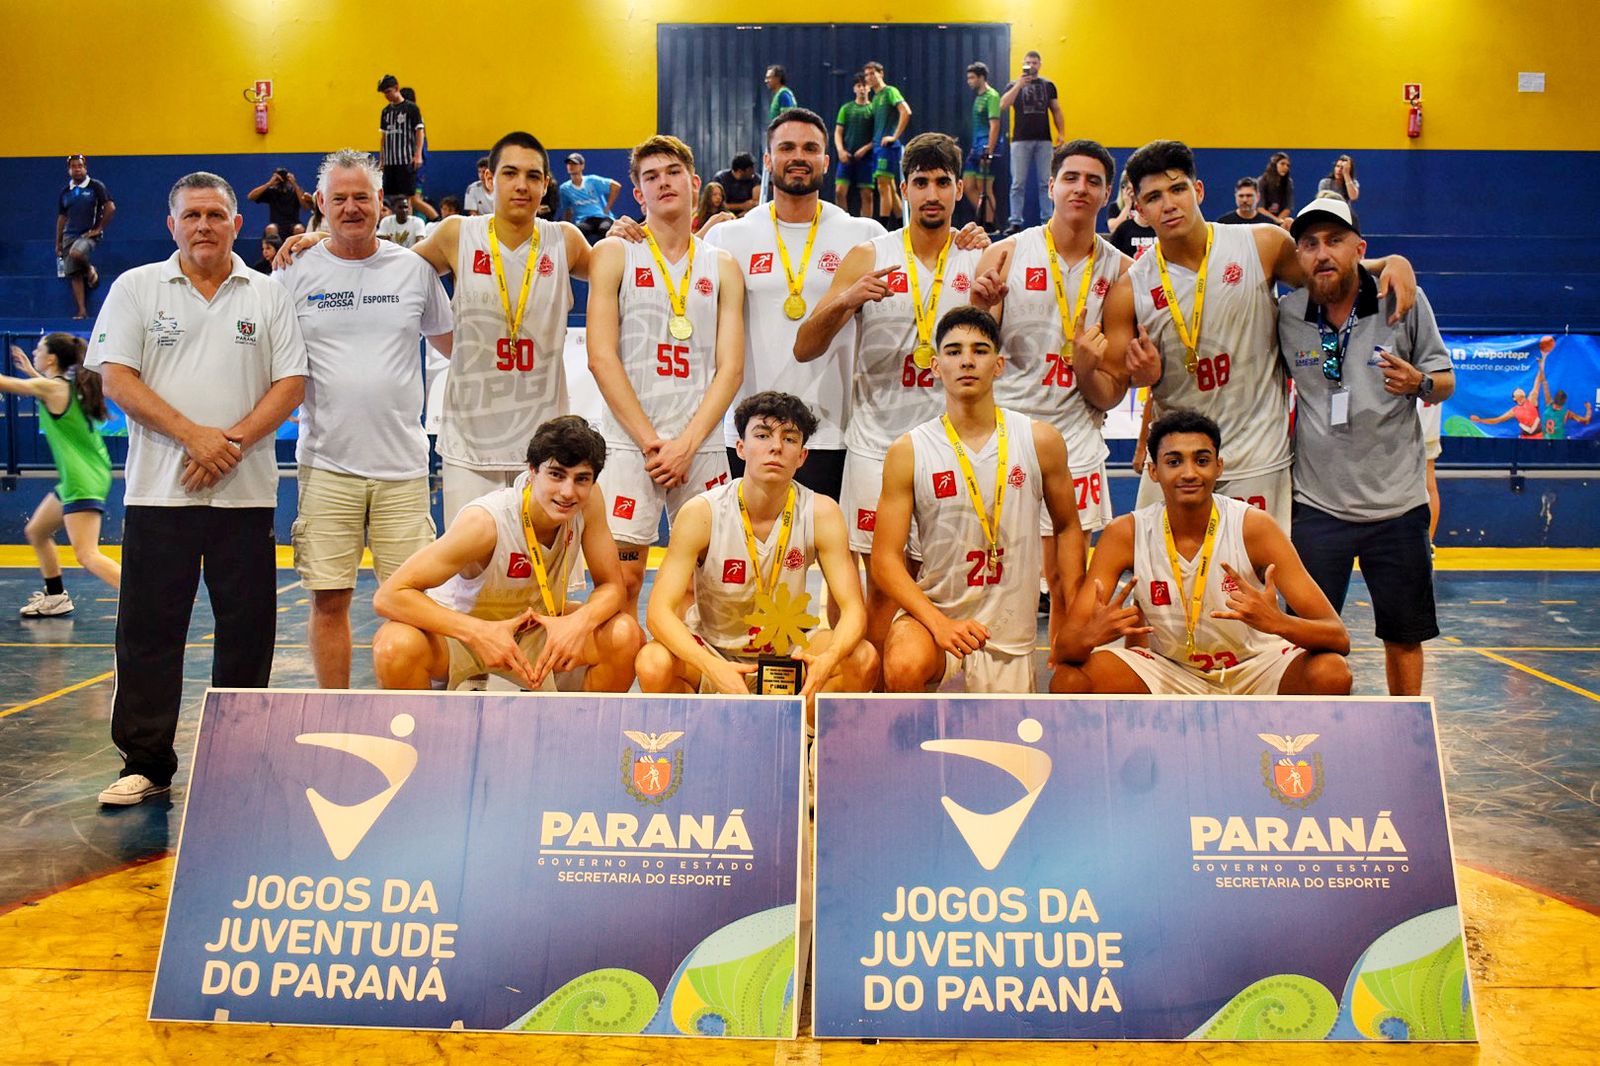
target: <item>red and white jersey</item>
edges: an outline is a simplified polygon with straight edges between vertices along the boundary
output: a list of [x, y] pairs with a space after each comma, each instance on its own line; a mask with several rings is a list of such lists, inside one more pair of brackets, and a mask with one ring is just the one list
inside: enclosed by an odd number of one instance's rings
[[[1163, 353], [1163, 376], [1151, 393], [1163, 412], [1186, 407], [1215, 419], [1221, 429], [1226, 477], [1231, 480], [1289, 468], [1292, 458], [1286, 371], [1279, 357], [1275, 299], [1249, 226], [1214, 225], [1196, 370], [1192, 375], [1185, 368], [1185, 351], [1167, 305], [1155, 253], [1143, 256], [1129, 268], [1137, 320]], [[1196, 273], [1169, 262], [1169, 277], [1187, 328], [1192, 321]]]
[[[526, 446], [536, 428], [547, 420], [570, 412], [563, 360], [568, 311], [573, 303], [563, 231], [558, 224], [535, 220], [540, 249], [518, 338], [511, 339], [487, 241], [488, 217], [461, 217], [452, 303], [455, 319], [453, 347], [445, 389], [437, 448], [442, 457], [458, 465], [485, 470], [518, 470], [526, 467]], [[500, 256], [514, 313], [532, 241], [513, 249], [500, 245]]]
[[[737, 499], [742, 478], [700, 494], [711, 511], [711, 531], [704, 557], [696, 569], [694, 581], [696, 619], [690, 619], [690, 628], [710, 646], [733, 655], [772, 654], [772, 647], [752, 644], [759, 631], [744, 620], [754, 608], [758, 579], [762, 585], [771, 580], [774, 553], [782, 536], [780, 520], [774, 522], [765, 540], [757, 543], [757, 561], [750, 561]], [[796, 481], [794, 523], [787, 539], [778, 583], [786, 586], [794, 599], [806, 592], [807, 574], [816, 557], [813, 492]]]
[[[1062, 432], [1073, 473], [1093, 471], [1110, 454], [1101, 432], [1105, 414], [1088, 404], [1077, 389], [1074, 368], [1060, 359], [1069, 323], [1063, 324], [1048, 261], [1049, 252], [1041, 225], [1017, 234], [1011, 256], [1001, 333], [1001, 348], [1007, 364], [993, 386], [997, 404], [1046, 422]], [[1093, 274], [1085, 301], [1085, 326], [1101, 322], [1103, 302], [1121, 271], [1123, 256], [1106, 240], [1096, 235]], [[1070, 313], [1081, 284], [1088, 257], [1071, 264], [1057, 256]]]
[[[1009, 655], [1024, 655], [1035, 647], [1039, 586], [1043, 563], [1039, 527], [1044, 488], [1032, 434], [1032, 419], [1014, 412], [1002, 411], [1008, 434], [1007, 484], [998, 538], [998, 567], [992, 572], [986, 567], [987, 542], [956, 456], [939, 417], [920, 424], [910, 432], [914, 455], [914, 523], [919, 534], [923, 559], [917, 585], [942, 612], [956, 620], [974, 619], [986, 625], [990, 635], [987, 646]], [[988, 520], [992, 522], [999, 440], [997, 432], [976, 452], [964, 441]]]
[[[880, 460], [894, 441], [920, 423], [938, 416], [944, 408], [944, 395], [932, 369], [917, 369], [912, 355], [918, 341], [912, 298], [923, 304], [935, 280], [930, 266], [917, 262], [918, 293], [911, 294], [902, 234], [899, 230], [871, 240], [876, 253], [870, 271], [896, 267], [887, 277], [892, 293], [883, 300], [864, 304], [857, 312], [857, 340], [851, 405], [846, 432], [846, 450]], [[962, 250], [952, 243], [946, 258], [944, 280], [933, 315], [935, 324], [946, 311], [970, 303], [970, 292], [981, 250]]]
[[[1278, 638], [1255, 629], [1242, 622], [1211, 618], [1212, 611], [1225, 610], [1233, 582], [1222, 566], [1226, 564], [1242, 575], [1255, 576], [1245, 545], [1242, 525], [1251, 506], [1230, 497], [1215, 495], [1219, 524], [1195, 634], [1195, 650], [1201, 661], [1191, 664], [1201, 669], [1226, 668], [1266, 651], [1277, 652], [1284, 643]], [[1183, 596], [1193, 595], [1192, 576], [1199, 563], [1199, 550], [1191, 560], [1179, 556], [1182, 584], [1175, 578], [1167, 553], [1162, 519], [1166, 504], [1158, 503], [1133, 511], [1135, 598], [1153, 632], [1149, 636], [1149, 651], [1171, 660], [1188, 664]]]
[[[666, 283], [647, 242], [624, 242], [626, 257], [619, 293], [619, 356], [641, 406], [660, 437], [673, 438], [682, 433], [707, 394], [715, 374], [720, 252], [691, 236], [694, 248], [693, 269], [685, 284], [683, 276], [688, 257], [666, 264], [674, 286], [687, 285], [686, 314], [693, 329], [689, 339], [674, 339], [667, 326], [673, 313]], [[601, 431], [608, 445], [637, 449], [638, 445], [607, 406], [602, 416]], [[701, 451], [722, 449], [714, 433], [703, 442]]]
[[[463, 509], [476, 507], [489, 513], [496, 523], [496, 546], [487, 566], [476, 575], [457, 574], [427, 594], [438, 603], [457, 612], [492, 621], [510, 619], [531, 606], [542, 613], [546, 610], [533, 565], [521, 518], [522, 494], [529, 475], [524, 473], [509, 487], [493, 491], [466, 504]], [[559, 610], [564, 581], [583, 572], [582, 543], [585, 517], [579, 508], [557, 533], [551, 545], [543, 547], [547, 578]]]

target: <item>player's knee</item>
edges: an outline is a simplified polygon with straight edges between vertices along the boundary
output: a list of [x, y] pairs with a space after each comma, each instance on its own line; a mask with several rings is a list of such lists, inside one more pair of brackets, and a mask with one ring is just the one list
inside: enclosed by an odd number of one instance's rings
[[880, 664], [880, 658], [877, 651], [869, 641], [861, 640], [846, 661], [844, 682], [847, 691], [870, 692], [877, 683]]
[[30, 518], [25, 525], [25, 535], [30, 544], [38, 545], [50, 540], [53, 536], [54, 530], [36, 515]]
[[635, 617], [619, 613], [606, 622], [601, 628], [601, 639], [596, 642], [604, 662], [620, 662], [636, 658], [645, 644], [644, 632]]
[[928, 681], [929, 665], [921, 654], [885, 654], [882, 670], [885, 691], [896, 692], [921, 692]]
[[1353, 680], [1346, 657], [1331, 653], [1317, 653], [1309, 657], [1306, 666], [1306, 676], [1308, 687], [1318, 694], [1331, 695], [1349, 695]]
[[389, 621], [379, 628], [373, 639], [372, 650], [374, 670], [379, 686], [384, 688], [399, 687], [425, 658], [428, 652], [428, 640], [421, 631], [410, 625]]
[[1093, 682], [1087, 673], [1077, 666], [1058, 664], [1053, 669], [1049, 685], [1050, 693], [1092, 693], [1094, 689]]
[[653, 641], [642, 645], [635, 655], [634, 664], [637, 678], [642, 690], [648, 692], [659, 692], [668, 691], [674, 676], [675, 659], [663, 644]]

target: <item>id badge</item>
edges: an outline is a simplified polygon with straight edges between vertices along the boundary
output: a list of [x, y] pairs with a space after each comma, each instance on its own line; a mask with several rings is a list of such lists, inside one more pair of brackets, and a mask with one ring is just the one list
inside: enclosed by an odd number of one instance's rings
[[1350, 394], [1347, 389], [1340, 388], [1330, 393], [1330, 425], [1335, 426], [1347, 425], [1349, 421], [1349, 404]]

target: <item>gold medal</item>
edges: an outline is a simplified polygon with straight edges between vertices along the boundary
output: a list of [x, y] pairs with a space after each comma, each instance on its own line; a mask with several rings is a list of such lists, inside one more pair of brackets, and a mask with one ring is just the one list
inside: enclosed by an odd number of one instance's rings
[[687, 340], [692, 336], [693, 328], [687, 314], [687, 303], [695, 256], [695, 238], [691, 235], [688, 247], [686, 265], [681, 279], [675, 285], [656, 239], [646, 225], [643, 229], [646, 240], [667, 293], [671, 314], [668, 323], [668, 331], [673, 338], [680, 341]]
[[920, 369], [927, 369], [931, 368], [936, 349], [930, 344], [924, 342], [918, 344], [913, 351], [913, 358], [916, 366]]
[[997, 454], [993, 522], [986, 512], [974, 468], [948, 414], [941, 416], [941, 423], [955, 456], [987, 545], [984, 551], [984, 559], [987, 573], [998, 574], [1000, 551], [999, 540], [1008, 473], [1008, 437], [1004, 412], [996, 406], [995, 413]]
[[805, 299], [800, 294], [792, 294], [786, 298], [783, 304], [783, 309], [788, 319], [798, 321], [806, 315], [807, 305]]
[[819, 198], [814, 216], [808, 231], [801, 258], [801, 267], [798, 275], [793, 269], [777, 216], [777, 206], [775, 202], [769, 204], [769, 212], [773, 224], [776, 247], [785, 274], [786, 284], [789, 294], [783, 304], [784, 311], [789, 320], [797, 321], [803, 318], [807, 309], [806, 302], [801, 294], [806, 270], [820, 223], [822, 206]]
[[933, 343], [938, 302], [948, 253], [953, 241], [953, 232], [949, 232], [936, 261], [933, 280], [925, 303], [919, 299], [918, 264], [912, 248], [911, 227], [903, 228], [903, 243], [909, 295], [911, 300], [918, 343], [913, 350], [914, 365], [923, 370], [931, 368], [935, 351]]
[[669, 318], [668, 329], [672, 337], [678, 340], [687, 340], [692, 336], [693, 330], [692, 324], [686, 315], [674, 314]]
[[1043, 228], [1050, 274], [1053, 284], [1063, 329], [1064, 341], [1060, 354], [1061, 361], [1068, 366], [1072, 366], [1074, 345], [1073, 336], [1078, 316], [1084, 313], [1096, 261], [1097, 239], [1092, 239], [1088, 256], [1084, 263], [1075, 305], [1069, 309], [1066, 299], [1064, 277], [1048, 221]]
[[[565, 613], [568, 580], [573, 559], [569, 552], [566, 561], [566, 572], [561, 577], [561, 598], [558, 604], [553, 595], [542, 548], [538, 540], [532, 517], [532, 475], [530, 475], [523, 489], [521, 509], [522, 526], [529, 550], [530, 559], [542, 600], [548, 615], [555, 616]], [[558, 528], [556, 544], [564, 533]]]
[[1170, 517], [1166, 509], [1162, 509], [1162, 527], [1167, 557], [1172, 576], [1178, 587], [1178, 598], [1184, 612], [1186, 656], [1191, 659], [1196, 655], [1195, 633], [1202, 617], [1201, 612], [1205, 589], [1213, 554], [1220, 521], [1218, 509], [1214, 501], [1193, 575], [1193, 586], [1186, 593], [1178, 549], [1170, 524]]

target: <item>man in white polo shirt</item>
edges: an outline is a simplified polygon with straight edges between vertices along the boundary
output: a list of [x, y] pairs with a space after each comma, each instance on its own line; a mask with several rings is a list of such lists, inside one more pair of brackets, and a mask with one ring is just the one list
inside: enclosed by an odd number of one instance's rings
[[364, 545], [370, 548], [380, 583], [433, 538], [427, 477], [428, 443], [421, 422], [423, 387], [419, 340], [424, 335], [441, 353], [450, 353], [453, 318], [448, 297], [434, 268], [423, 258], [395, 243], [377, 239], [382, 172], [369, 155], [347, 148], [325, 157], [318, 175], [317, 206], [331, 235], [275, 276], [289, 289], [306, 344], [310, 372], [300, 419], [298, 512], [293, 528], [296, 569], [313, 600], [309, 644], [319, 688], [348, 688], [351, 662], [350, 604]]
[[166, 261], [135, 268], [117, 278], [95, 325], [85, 365], [103, 374], [106, 394], [129, 416], [123, 578], [116, 633], [116, 681], [111, 736], [126, 760], [120, 778], [99, 794], [102, 804], [130, 805], [167, 791], [178, 763], [174, 749], [187, 630], [202, 565], [215, 619], [213, 686], [266, 687], [270, 676], [276, 628], [273, 518], [277, 489], [274, 432], [303, 397], [308, 358], [287, 290], [251, 268], [231, 249], [242, 222], [233, 188], [215, 174], [197, 172], [181, 178], [170, 191], [168, 227], [179, 249]]

